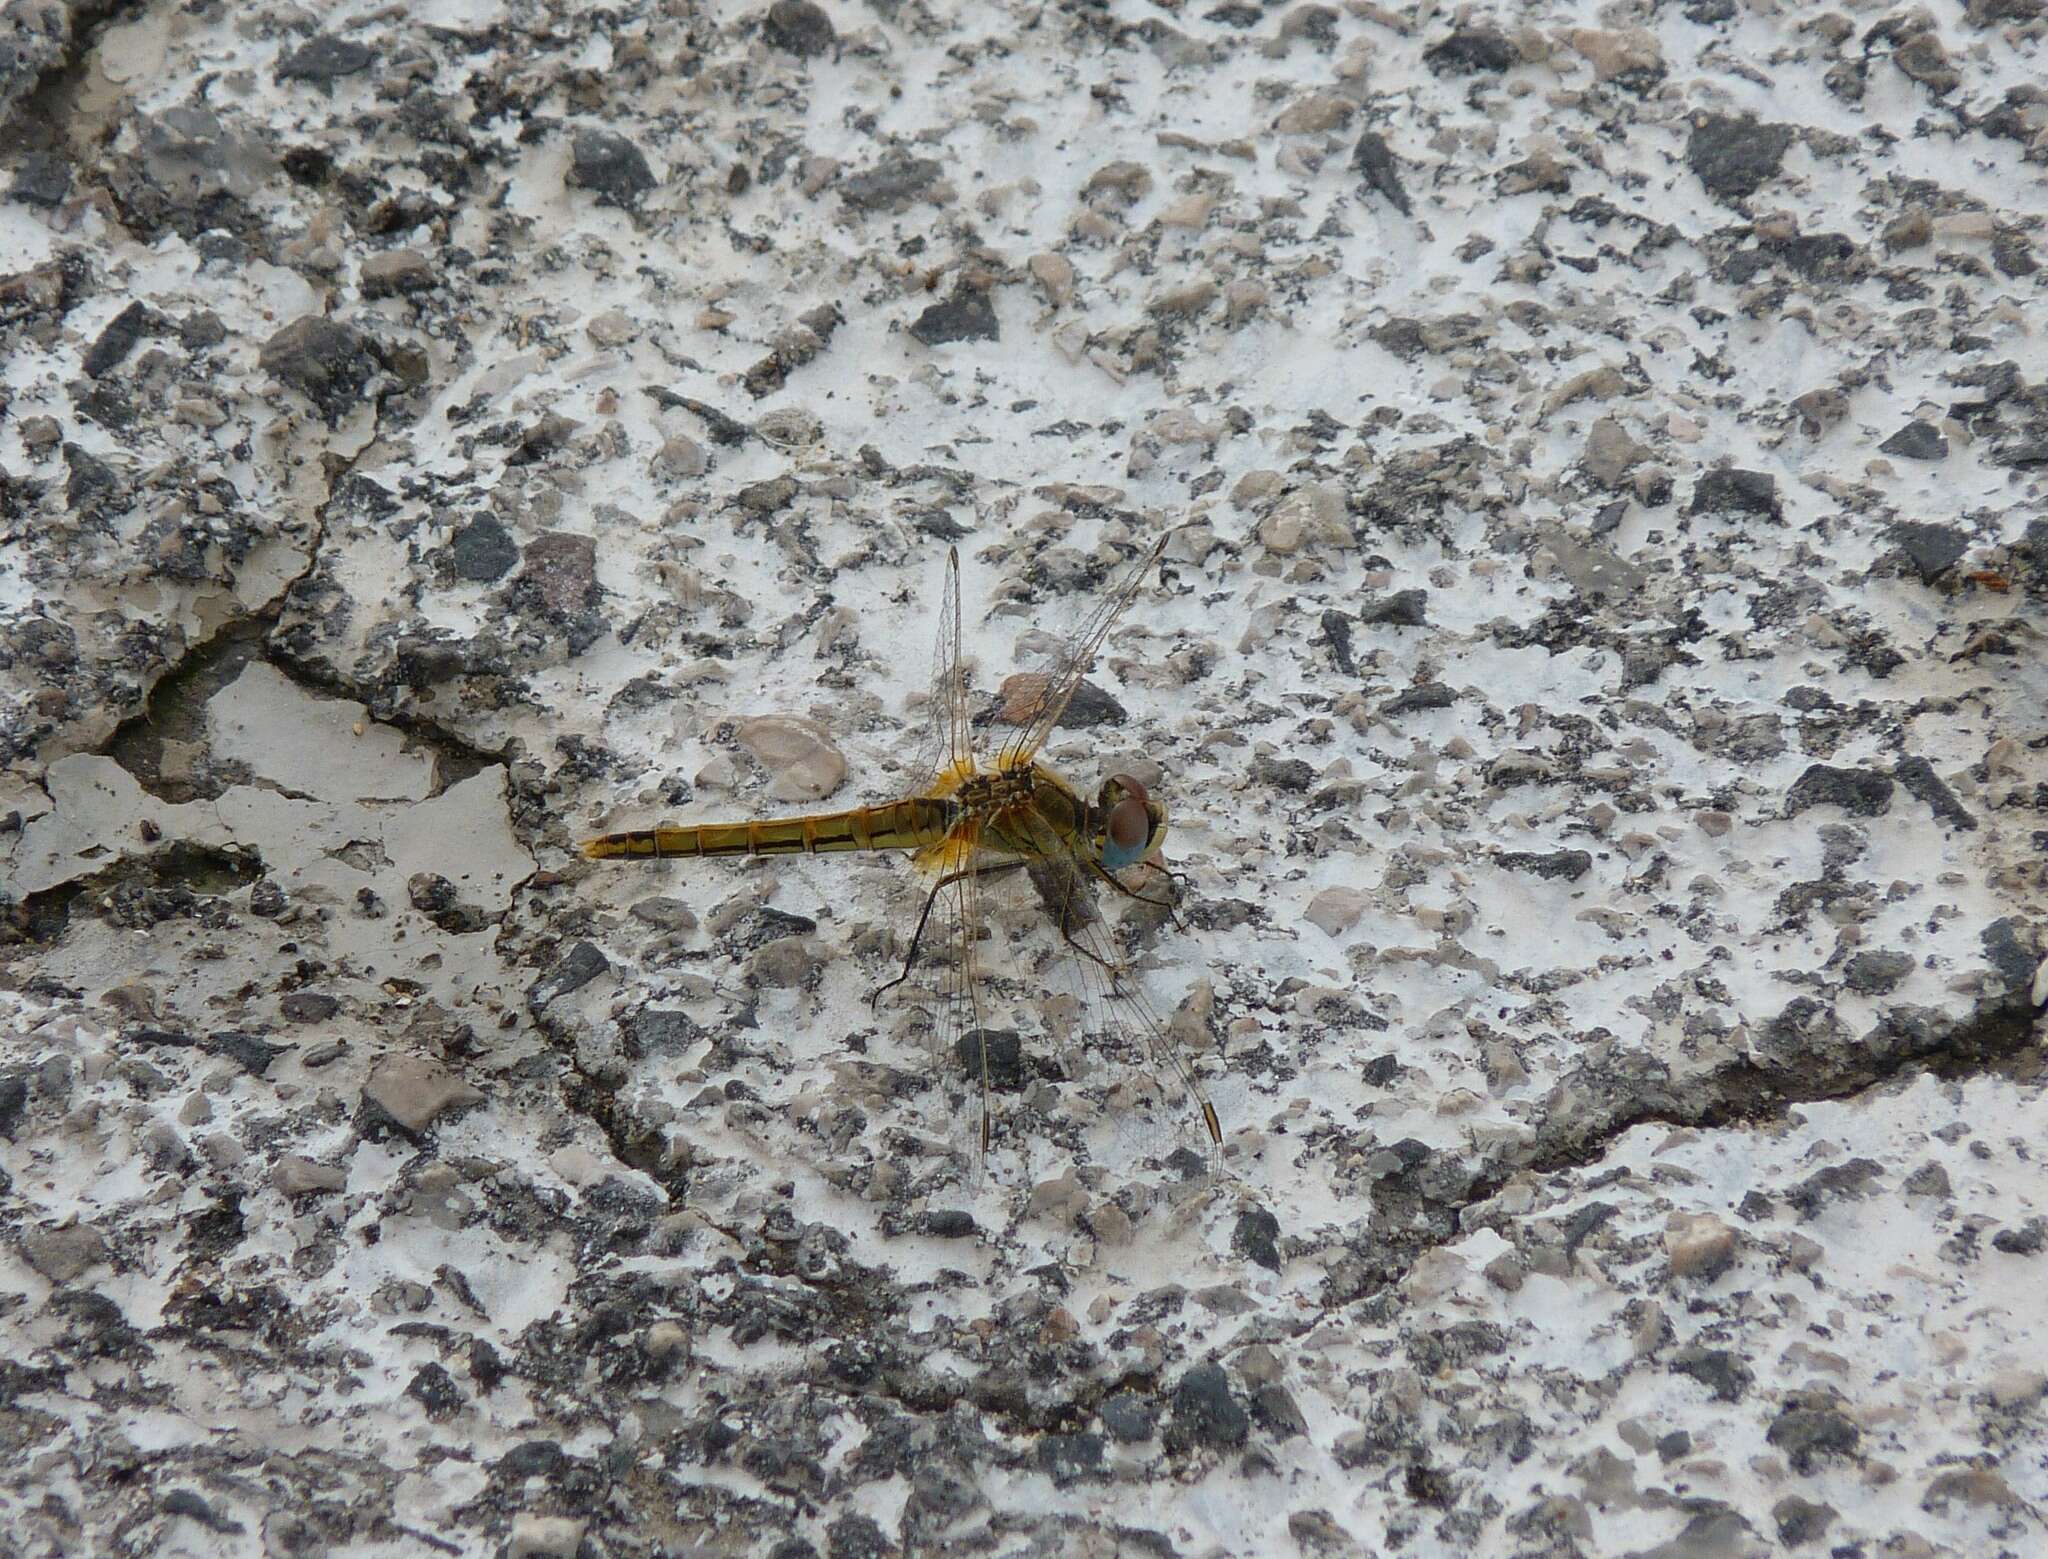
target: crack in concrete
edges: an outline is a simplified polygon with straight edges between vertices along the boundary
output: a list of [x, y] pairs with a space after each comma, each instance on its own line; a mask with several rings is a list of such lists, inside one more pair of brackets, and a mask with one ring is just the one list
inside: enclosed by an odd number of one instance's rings
[[[1976, 1012], [1931, 1035], [1927, 1044], [1879, 1063], [1841, 1067], [1808, 1087], [1790, 1087], [1747, 1055], [1687, 1085], [1704, 1091], [1696, 1103], [1675, 1098], [1621, 1113], [1565, 1142], [1475, 1176], [1467, 1194], [1454, 1198], [1414, 1197], [1401, 1211], [1428, 1217], [1430, 1228], [1417, 1235], [1390, 1234], [1379, 1247], [1388, 1255], [1368, 1264], [1380, 1281], [1320, 1305], [1310, 1318], [1286, 1330], [1287, 1338], [1297, 1339], [1351, 1305], [1371, 1302], [1401, 1285], [1422, 1257], [1470, 1233], [1465, 1216], [1495, 1198], [1519, 1173], [1547, 1176], [1589, 1167], [1603, 1158], [1624, 1135], [1643, 1125], [1665, 1125], [1674, 1130], [1752, 1126], [1779, 1119], [1802, 1105], [1851, 1099], [1924, 1072], [1953, 1081], [2002, 1072], [2028, 1081], [2048, 1067], [2035, 1034], [2041, 1018], [2022, 991], [1981, 1004]], [[1369, 1193], [1379, 1208], [1383, 1178]]]
[[434, 719], [400, 707], [380, 707], [376, 690], [361, 688], [339, 670], [294, 654], [270, 636], [261, 651], [263, 660], [303, 690], [323, 697], [340, 698], [363, 705], [368, 718], [397, 730], [432, 754], [436, 766], [432, 795], [438, 795], [454, 784], [492, 766], [510, 767], [516, 758], [512, 742], [497, 750], [478, 745]]
[[[1297, 1340], [1339, 1313], [1397, 1290], [1423, 1257], [1471, 1233], [1466, 1221], [1521, 1174], [1554, 1175], [1593, 1166], [1629, 1132], [1647, 1124], [1679, 1129], [1750, 1127], [1780, 1118], [1801, 1105], [1855, 1097], [1922, 1072], [1957, 1080], [2026, 1064], [2037, 1016], [2022, 994], [2013, 993], [1879, 1061], [1852, 1051], [1831, 1068], [1780, 1073], [1744, 1055], [1709, 1073], [1683, 1080], [1684, 1094], [1664, 1093], [1563, 1128], [1528, 1153], [1495, 1162], [1471, 1178], [1462, 1196], [1438, 1197], [1389, 1189], [1402, 1176], [1381, 1177], [1368, 1192], [1379, 1222], [1395, 1230], [1376, 1239], [1362, 1275], [1373, 1287], [1352, 1286], [1279, 1334]], [[166, 796], [161, 771], [163, 743], [250, 662], [259, 658], [308, 693], [348, 699], [430, 751], [435, 759], [435, 795], [468, 774], [515, 762], [514, 744], [484, 748], [430, 717], [399, 707], [379, 707], [378, 691], [358, 686], [338, 668], [297, 655], [279, 641], [275, 631], [294, 595], [315, 576], [324, 557], [332, 505], [348, 467], [331, 482], [304, 565], [267, 603], [227, 622], [164, 669], [143, 696], [143, 710], [122, 723], [100, 748], [154, 794]], [[1110, 1380], [1079, 1379], [1071, 1397], [1033, 1404], [1001, 1379], [957, 1383], [926, 1374], [882, 1377], [877, 1394], [913, 1413], [942, 1413], [960, 1400], [1037, 1430], [1084, 1426], [1102, 1399], [1122, 1389], [1158, 1394], [1157, 1377], [1126, 1369]], [[563, 1106], [595, 1126], [619, 1164], [649, 1177], [672, 1208], [682, 1208], [693, 1164], [671, 1157], [659, 1131], [640, 1130], [616, 1088], [581, 1066], [570, 1038], [543, 1019], [534, 1020], [566, 1063]], [[31, 898], [71, 901], [122, 871], [119, 863]], [[538, 865], [507, 893], [513, 901], [543, 873]], [[704, 1223], [745, 1249], [747, 1239], [707, 1218]], [[502, 922], [494, 950], [511, 966]], [[1270, 1337], [1262, 1336], [1223, 1351], [1226, 1358]]]

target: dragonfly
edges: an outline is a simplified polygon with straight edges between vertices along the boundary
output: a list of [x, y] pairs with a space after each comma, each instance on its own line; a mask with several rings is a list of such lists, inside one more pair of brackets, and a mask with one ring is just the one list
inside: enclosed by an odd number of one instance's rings
[[1082, 993], [1086, 1021], [1113, 1050], [1141, 1057], [1155, 1087], [1193, 1103], [1214, 1149], [1224, 1144], [1218, 1115], [1195, 1072], [1145, 996], [1094, 906], [1098, 889], [1172, 912], [1171, 899], [1146, 889], [1171, 875], [1161, 856], [1169, 822], [1166, 808], [1130, 773], [1109, 774], [1091, 802], [1038, 755], [1079, 689], [1111, 630], [1135, 600], [1166, 550], [1170, 536], [1159, 539], [1096, 604], [1056, 655], [1036, 700], [1028, 704], [1013, 733], [984, 753], [977, 742], [962, 654], [960, 564], [957, 546], [948, 550], [931, 678], [927, 729], [907, 793], [892, 801], [827, 813], [663, 826], [610, 833], [581, 842], [589, 859], [627, 861], [899, 851], [930, 881], [901, 974], [870, 994], [871, 1005], [909, 978], [936, 914], [950, 945], [939, 982], [934, 1049], [959, 1056], [979, 1072], [978, 1159], [988, 1161], [995, 1113], [989, 1020], [995, 1002], [979, 954], [985, 886], [995, 879], [1025, 871], [1060, 936], [1068, 976]]

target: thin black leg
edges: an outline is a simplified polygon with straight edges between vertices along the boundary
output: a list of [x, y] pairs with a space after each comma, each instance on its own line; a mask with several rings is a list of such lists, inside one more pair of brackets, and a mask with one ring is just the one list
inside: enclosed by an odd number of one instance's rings
[[[1119, 968], [1078, 940], [1074, 934], [1075, 927], [1089, 924], [1099, 918], [1085, 899], [1079, 896], [1080, 885], [1085, 879], [1075, 873], [1065, 873], [1066, 891], [1057, 907], [1051, 903], [1049, 894], [1047, 906], [1052, 912], [1063, 940], [1071, 950], [1103, 968], [1110, 975], [1113, 986], [1120, 973]], [[1096, 871], [1114, 884], [1115, 879], [1097, 867]], [[1115, 883], [1123, 892], [1132, 892]]]
[[944, 875], [934, 883], [919, 918], [902, 971], [897, 977], [873, 990], [868, 999], [872, 1010], [876, 1008], [882, 996], [909, 978], [931, 914], [939, 894], [945, 888], [967, 877], [990, 877], [1020, 868], [1027, 863], [1020, 859], [964, 869]]
[[[1164, 908], [1177, 931], [1184, 931], [1185, 927], [1177, 913], [1174, 903], [1169, 899], [1156, 898], [1126, 885], [1116, 876], [1091, 859], [1088, 863], [1093, 873], [1117, 892], [1127, 897], [1153, 907]], [[1152, 869], [1163, 873], [1171, 880], [1183, 875], [1162, 866], [1155, 865]]]
[[[1116, 891], [1132, 899], [1172, 911], [1173, 905], [1169, 899], [1156, 898], [1140, 890], [1130, 887], [1090, 857], [1087, 862], [1093, 872]], [[1189, 874], [1169, 867], [1157, 861], [1147, 861], [1142, 864], [1155, 874], [1176, 884], [1192, 880]]]

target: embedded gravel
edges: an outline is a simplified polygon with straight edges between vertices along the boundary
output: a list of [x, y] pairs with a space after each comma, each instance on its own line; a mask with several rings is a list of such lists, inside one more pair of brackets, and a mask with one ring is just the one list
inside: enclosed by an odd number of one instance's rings
[[[0, 5], [0, 1441], [0, 1553], [397, 1554], [2030, 1554], [2048, 1501], [2042, 1008], [2048, 1001], [2048, 353], [2041, 341], [2048, 6], [2037, 0], [1898, 7], [788, 1], [742, 6]], [[887, 801], [918, 774], [946, 549], [959, 548], [976, 731], [995, 740], [1101, 590], [1173, 533], [1046, 755], [1081, 787], [1128, 772], [1168, 805], [1176, 911], [1103, 904], [1131, 975], [1216, 1104], [1220, 1153], [1168, 1073], [1092, 1040], [1023, 876], [987, 883], [992, 1150], [974, 1140], [980, 1068], [931, 1038], [923, 976], [888, 996], [924, 891], [898, 858], [588, 863], [591, 832]]]

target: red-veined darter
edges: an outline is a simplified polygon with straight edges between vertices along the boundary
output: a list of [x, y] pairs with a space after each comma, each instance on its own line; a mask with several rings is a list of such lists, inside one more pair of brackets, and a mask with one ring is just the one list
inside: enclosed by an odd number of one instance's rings
[[938, 1053], [960, 1053], [980, 1074], [979, 1145], [986, 1159], [993, 1112], [986, 988], [978, 949], [984, 884], [1020, 869], [1027, 870], [1060, 934], [1084, 999], [1086, 1018], [1114, 1048], [1137, 1053], [1165, 1093], [1191, 1101], [1214, 1147], [1223, 1143], [1217, 1114], [1195, 1074], [1119, 955], [1093, 902], [1096, 888], [1170, 908], [1168, 901], [1124, 880], [1163, 884], [1168, 878], [1160, 858], [1167, 826], [1166, 809], [1130, 774], [1111, 774], [1091, 803], [1036, 756], [1067, 709], [1112, 628], [1135, 599], [1167, 548], [1164, 537], [1134, 564], [1064, 646], [1019, 728], [987, 754], [977, 751], [963, 664], [958, 548], [949, 549], [931, 686], [928, 733], [908, 795], [880, 804], [795, 817], [675, 825], [611, 833], [582, 842], [583, 854], [594, 859], [638, 860], [902, 850], [933, 880], [902, 974], [873, 993], [873, 1000], [908, 977], [935, 911], [942, 912], [951, 952], [939, 985]]

